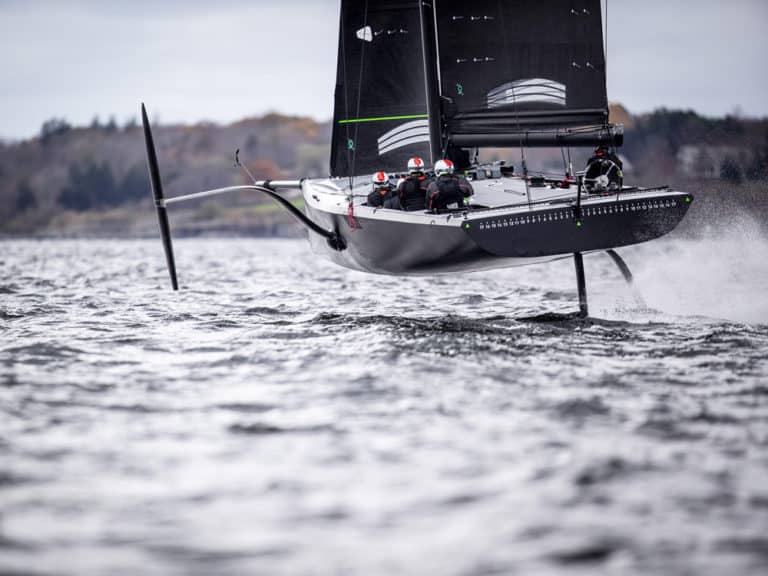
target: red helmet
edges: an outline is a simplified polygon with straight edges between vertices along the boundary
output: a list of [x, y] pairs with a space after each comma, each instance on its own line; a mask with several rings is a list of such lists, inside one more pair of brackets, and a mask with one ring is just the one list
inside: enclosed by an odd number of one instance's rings
[[423, 172], [425, 165], [423, 160], [419, 157], [413, 157], [408, 160], [407, 168], [408, 167], [408, 172], [412, 173]]
[[376, 186], [381, 186], [389, 184], [389, 178], [387, 174], [383, 171], [379, 171], [372, 175], [372, 183]]
[[455, 168], [453, 162], [448, 159], [441, 159], [436, 162], [434, 169], [437, 176], [444, 174], [452, 174]]

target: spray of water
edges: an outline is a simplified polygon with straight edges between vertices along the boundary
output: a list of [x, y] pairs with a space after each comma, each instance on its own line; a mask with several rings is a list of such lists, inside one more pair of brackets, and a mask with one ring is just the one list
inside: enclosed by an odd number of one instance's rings
[[624, 253], [635, 274], [637, 287], [650, 307], [668, 314], [704, 316], [754, 324], [768, 323], [768, 239], [757, 221], [749, 215], [741, 214], [725, 222], [720, 222], [720, 227], [711, 226], [697, 239], [675, 237], [638, 246]]

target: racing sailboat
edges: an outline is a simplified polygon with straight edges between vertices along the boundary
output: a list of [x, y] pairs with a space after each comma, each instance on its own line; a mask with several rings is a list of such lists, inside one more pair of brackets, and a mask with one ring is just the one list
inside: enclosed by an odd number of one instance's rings
[[[248, 189], [270, 195], [306, 225], [312, 248], [340, 265], [368, 272], [388, 274], [421, 274], [479, 270], [574, 257], [582, 317], [588, 313], [582, 254], [606, 250], [629, 280], [631, 273], [614, 248], [651, 240], [672, 231], [688, 211], [692, 195], [665, 187], [643, 188], [624, 185], [616, 148], [623, 143], [623, 127], [609, 123], [601, 0], [342, 0], [331, 156], [329, 178], [274, 181], [252, 179], [254, 183], [165, 199], [150, 126], [142, 103], [142, 116], [153, 191], [173, 287], [178, 288], [166, 206], [179, 202]], [[395, 183], [410, 157], [419, 156], [430, 166], [440, 159], [450, 159], [475, 190], [471, 202], [446, 209], [406, 211], [367, 205], [372, 173], [384, 170]], [[524, 149], [547, 146], [569, 152], [572, 147], [598, 148], [585, 170], [575, 173], [569, 164], [555, 178], [527, 172]], [[502, 162], [482, 164], [475, 159], [480, 148], [520, 149], [524, 160], [520, 171]], [[304, 199], [304, 212], [294, 207], [284, 193], [299, 189]]]

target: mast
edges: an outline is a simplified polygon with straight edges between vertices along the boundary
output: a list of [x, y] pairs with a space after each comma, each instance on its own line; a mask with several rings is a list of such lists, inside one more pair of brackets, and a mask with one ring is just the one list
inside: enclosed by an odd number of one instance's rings
[[428, 113], [430, 144], [430, 165], [433, 166], [443, 155], [440, 100], [440, 90], [438, 72], [435, 26], [435, 14], [433, 5], [436, 0], [427, 1], [420, 0], [420, 20], [422, 40], [422, 47], [425, 87]]

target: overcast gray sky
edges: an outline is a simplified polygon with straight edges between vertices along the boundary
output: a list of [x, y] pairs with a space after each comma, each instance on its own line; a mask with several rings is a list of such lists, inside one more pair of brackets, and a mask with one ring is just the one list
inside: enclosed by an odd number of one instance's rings
[[[0, 138], [27, 138], [38, 132], [43, 121], [56, 115], [76, 124], [88, 124], [96, 114], [104, 121], [113, 114], [120, 123], [137, 114], [138, 101], [146, 100], [153, 116], [164, 122], [231, 121], [272, 110], [330, 119], [336, 62], [338, 0], [137, 0], [122, 2], [107, 0], [0, 0]], [[609, 0], [608, 90], [610, 100], [625, 104], [632, 112], [645, 112], [658, 107], [690, 108], [707, 115], [721, 115], [738, 110], [749, 116], [768, 116], [768, 0]]]

